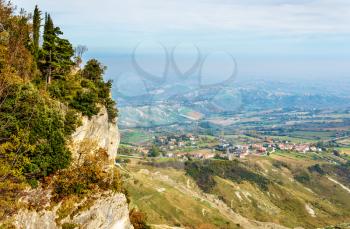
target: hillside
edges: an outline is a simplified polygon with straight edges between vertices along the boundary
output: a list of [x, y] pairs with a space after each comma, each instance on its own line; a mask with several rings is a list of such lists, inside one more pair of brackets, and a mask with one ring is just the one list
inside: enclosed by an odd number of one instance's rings
[[[233, 85], [224, 85], [207, 88], [186, 85], [186, 82], [181, 82], [177, 85], [157, 85], [156, 91], [150, 91], [147, 96], [131, 97], [126, 99], [121, 96], [116, 97], [120, 103], [121, 108], [120, 119], [120, 124], [121, 128], [168, 126], [175, 124], [183, 124], [192, 123], [196, 121], [205, 122], [217, 117], [224, 118], [227, 116], [231, 117], [234, 115], [245, 116], [250, 113], [269, 110], [306, 111], [330, 110], [335, 111], [343, 110], [348, 108], [350, 101], [346, 83], [334, 83], [329, 85], [320, 83], [313, 82], [313, 84], [296, 82], [287, 82], [261, 81], [253, 81], [248, 83], [238, 82]], [[152, 97], [152, 101], [144, 101], [147, 97]], [[333, 90], [337, 88], [340, 90]]]
[[215, 160], [183, 162], [175, 159], [157, 159], [153, 162], [142, 159], [132, 159], [130, 163], [121, 165], [125, 168], [123, 173], [127, 182], [127, 187], [131, 200], [131, 206], [136, 206], [141, 210], [147, 212], [150, 223], [156, 228], [165, 228], [164, 225], [186, 228], [232, 228], [303, 228], [339, 228], [349, 228], [350, 216], [350, 208], [349, 201], [350, 195], [349, 164], [343, 159], [335, 157], [331, 160], [338, 160], [338, 165], [330, 161], [332, 157], [325, 154], [316, 156], [293, 153], [277, 153], [262, 157], [253, 156], [237, 161]]
[[1, 0], [0, 5], [0, 228], [110, 228], [117, 225], [131, 229], [127, 202], [119, 173], [115, 167], [114, 162], [119, 144], [119, 132], [116, 124], [118, 113], [115, 102], [110, 98], [112, 81], [105, 82], [103, 76], [106, 69], [98, 60], [91, 59], [82, 67], [82, 55], [87, 49], [82, 46], [74, 47], [68, 40], [63, 38], [63, 34], [59, 27], [55, 26], [50, 14], [41, 12], [36, 6], [33, 15], [22, 11], [18, 14], [14, 14], [15, 8], [11, 4]]

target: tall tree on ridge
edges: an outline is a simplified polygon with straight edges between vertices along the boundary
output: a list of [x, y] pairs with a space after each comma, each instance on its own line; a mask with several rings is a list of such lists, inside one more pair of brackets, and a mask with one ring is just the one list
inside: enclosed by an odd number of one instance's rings
[[33, 17], [33, 46], [34, 56], [36, 60], [37, 61], [38, 61], [39, 55], [39, 48], [40, 32], [41, 16], [41, 12], [38, 7], [36, 4]]
[[46, 77], [46, 84], [50, 84], [51, 80], [52, 70], [52, 53], [54, 45], [55, 34], [54, 33], [54, 26], [51, 18], [49, 14], [45, 13], [45, 22], [43, 36], [43, 46], [41, 52], [41, 64], [40, 68], [43, 73]]
[[43, 44], [41, 52], [41, 64], [40, 68], [42, 72], [46, 77], [47, 83], [50, 84], [52, 78], [62, 78], [68, 74], [69, 74], [74, 64], [72, 58], [74, 54], [74, 50], [72, 46], [68, 40], [58, 37], [63, 34], [59, 27], [55, 27], [50, 15], [48, 13], [45, 17], [45, 21], [43, 37]]

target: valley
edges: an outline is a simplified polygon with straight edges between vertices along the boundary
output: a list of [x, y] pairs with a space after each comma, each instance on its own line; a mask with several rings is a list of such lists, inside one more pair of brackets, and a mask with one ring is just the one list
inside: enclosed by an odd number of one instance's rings
[[0, 229], [350, 229], [350, 83], [349, 72], [350, 4], [345, 0], [232, 0], [168, 0], [90, 1], [0, 0]]
[[[123, 173], [132, 206], [146, 213], [148, 221], [153, 228], [333, 228], [350, 228], [350, 192], [350, 110], [347, 95], [331, 95], [327, 92], [318, 92], [313, 95], [292, 95], [283, 87], [269, 96], [263, 91], [250, 94], [243, 94], [239, 101], [245, 101], [238, 110], [236, 96], [230, 97], [232, 90], [228, 89], [225, 110], [215, 110], [212, 106], [213, 91], [197, 92], [176, 96], [176, 101], [185, 101], [172, 104], [171, 99], [148, 105], [132, 106], [121, 112], [120, 122], [122, 141], [117, 162], [123, 169]], [[258, 90], [250, 88], [250, 92]], [[227, 109], [234, 106], [235, 110]]]

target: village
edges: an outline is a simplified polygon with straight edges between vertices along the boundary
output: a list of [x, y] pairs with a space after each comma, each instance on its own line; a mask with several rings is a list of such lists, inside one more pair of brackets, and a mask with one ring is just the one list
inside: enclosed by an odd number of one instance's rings
[[163, 152], [162, 156], [169, 158], [177, 158], [186, 160], [191, 158], [196, 159], [209, 159], [216, 158], [232, 160], [239, 158], [243, 158], [249, 155], [265, 156], [275, 152], [278, 150], [283, 151], [291, 151], [305, 154], [309, 152], [322, 152], [324, 149], [318, 147], [314, 144], [308, 143], [294, 143], [284, 140], [283, 141], [276, 139], [266, 139], [262, 142], [256, 143], [235, 144], [220, 137], [209, 140], [206, 138], [192, 134], [185, 134], [182, 135], [158, 136], [154, 137], [154, 145], [158, 147], [161, 152]]

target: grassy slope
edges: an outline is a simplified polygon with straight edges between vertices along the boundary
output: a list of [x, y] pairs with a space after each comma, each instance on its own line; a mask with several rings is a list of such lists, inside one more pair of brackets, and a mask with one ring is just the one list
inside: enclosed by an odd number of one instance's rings
[[[158, 225], [165, 224], [171, 226], [177, 226], [194, 227], [206, 223], [218, 228], [236, 228], [236, 225], [226, 217], [222, 215], [213, 207], [209, 203], [202, 201], [197, 197], [193, 196], [186, 188], [196, 189], [193, 184], [194, 182], [185, 176], [184, 172], [171, 169], [162, 169], [134, 164], [127, 167], [132, 177], [127, 181], [126, 185], [131, 198], [131, 207], [136, 207], [147, 213], [149, 223]], [[187, 179], [189, 183], [187, 187]], [[163, 192], [161, 189], [165, 189]]]
[[[302, 184], [294, 180], [290, 170], [286, 168], [277, 168], [273, 166], [270, 158], [254, 158], [254, 165], [260, 168], [264, 175], [275, 182], [269, 186], [269, 192], [263, 192], [255, 185], [245, 182], [239, 184], [219, 178], [215, 178], [218, 183], [214, 191], [217, 195], [221, 195], [230, 206], [237, 212], [248, 218], [263, 221], [273, 222], [290, 227], [301, 226], [305, 228], [314, 228], [337, 224], [340, 222], [350, 222], [350, 206], [348, 202], [350, 194], [345, 191], [341, 188], [336, 186], [325, 177], [313, 175], [310, 184]], [[306, 167], [315, 163], [315, 161], [304, 159], [300, 160], [290, 156], [282, 157], [277, 154], [274, 158], [298, 168]], [[314, 217], [307, 211], [306, 206], [310, 207], [315, 211], [316, 217]]]
[[[317, 164], [329, 164], [326, 159], [335, 159], [328, 155], [305, 155], [293, 153], [284, 153], [280, 152], [267, 157], [250, 157], [243, 161], [245, 165], [272, 181], [267, 192], [263, 191], [254, 184], [247, 182], [239, 183], [215, 176], [216, 185], [212, 192], [218, 200], [222, 200], [235, 212], [249, 219], [265, 222], [272, 222], [293, 228], [300, 226], [307, 228], [314, 228], [350, 222], [350, 193], [338, 185], [329, 180], [327, 176], [308, 172], [311, 181], [302, 184], [293, 178], [298, 171], [307, 171], [308, 167]], [[185, 175], [184, 171], [170, 168], [158, 168], [132, 163], [127, 166], [132, 177], [126, 182], [131, 198], [131, 205], [136, 206], [148, 214], [149, 222], [153, 224], [165, 224], [173, 226], [185, 226], [194, 228], [203, 223], [209, 223], [218, 228], [224, 228], [229, 221], [229, 228], [235, 228], [238, 221], [244, 229], [244, 223], [228, 216], [219, 211], [216, 206], [211, 206], [208, 202], [202, 201], [190, 191], [186, 190], [186, 187], [197, 193], [201, 193], [193, 180]], [[276, 161], [283, 162], [287, 166], [276, 166]], [[165, 188], [165, 192], [157, 192], [160, 188]], [[341, 182], [339, 177], [331, 176]], [[147, 169], [146, 173], [141, 171]]]

